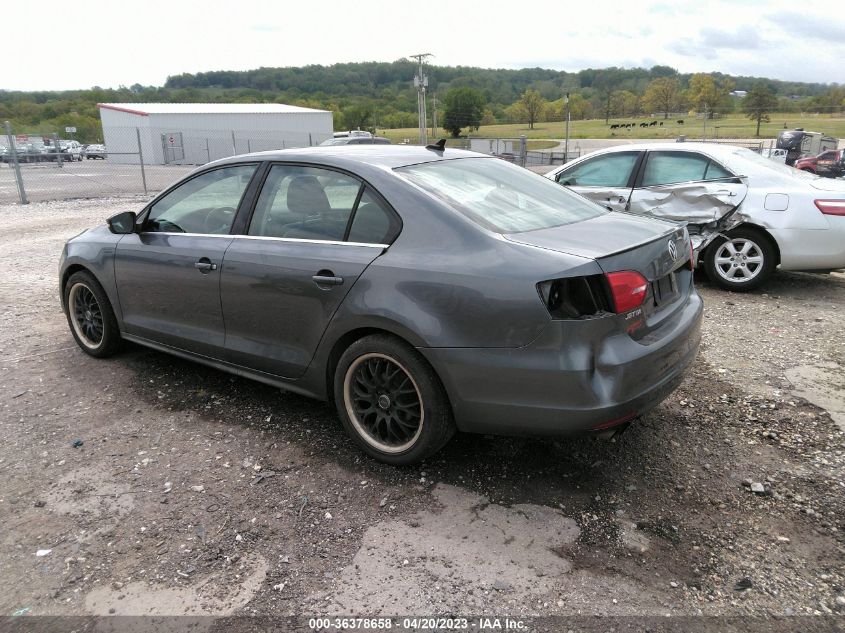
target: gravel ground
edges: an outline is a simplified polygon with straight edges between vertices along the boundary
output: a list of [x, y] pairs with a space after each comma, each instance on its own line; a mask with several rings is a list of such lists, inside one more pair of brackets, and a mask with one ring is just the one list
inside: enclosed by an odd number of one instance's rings
[[330, 406], [134, 346], [108, 361], [90, 359], [75, 348], [57, 301], [56, 265], [63, 241], [112, 213], [141, 205], [139, 199], [101, 199], [0, 207], [0, 523], [0, 614], [142, 614], [431, 614], [756, 616], [840, 613], [845, 608], [844, 393], [845, 277], [780, 273], [762, 294], [741, 295], [722, 292], [699, 280], [706, 307], [702, 353], [679, 390], [613, 442], [580, 439], [542, 440], [460, 435], [434, 459], [416, 468], [389, 468], [363, 457], [345, 437]]

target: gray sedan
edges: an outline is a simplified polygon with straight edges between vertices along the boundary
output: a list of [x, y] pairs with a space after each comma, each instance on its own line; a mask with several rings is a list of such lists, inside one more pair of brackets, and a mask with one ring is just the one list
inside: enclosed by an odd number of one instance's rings
[[702, 303], [693, 286], [689, 234], [677, 223], [606, 210], [547, 179], [494, 158], [440, 147], [351, 146], [267, 152], [233, 157], [205, 165], [155, 198], [138, 212], [126, 211], [70, 240], [63, 250], [60, 269], [61, 299], [72, 334], [82, 350], [95, 357], [109, 356], [127, 340], [315, 398], [333, 400], [345, 429], [365, 452], [386, 463], [403, 464], [418, 461], [440, 449], [456, 431], [508, 434], [614, 433], [664, 399], [679, 383], [699, 346]]

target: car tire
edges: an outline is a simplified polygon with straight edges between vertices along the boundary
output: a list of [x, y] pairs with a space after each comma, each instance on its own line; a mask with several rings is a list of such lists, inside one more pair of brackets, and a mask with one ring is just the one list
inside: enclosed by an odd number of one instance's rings
[[361, 449], [376, 460], [393, 465], [407, 465], [416, 463], [439, 451], [456, 432], [451, 406], [442, 384], [432, 367], [412, 346], [392, 336], [379, 334], [364, 337], [355, 342], [341, 355], [334, 374], [334, 398], [339, 416], [347, 432]]
[[67, 281], [63, 290], [66, 317], [72, 334], [82, 351], [94, 357], [103, 358], [113, 354], [120, 348], [121, 340], [119, 328], [111, 305], [105, 292], [93, 275], [86, 271], [80, 271], [71, 275]]
[[722, 289], [739, 292], [751, 291], [764, 284], [776, 268], [776, 252], [771, 240], [764, 232], [753, 228], [740, 227], [726, 233], [726, 237], [717, 237], [706, 249], [704, 260], [705, 270], [710, 281]]

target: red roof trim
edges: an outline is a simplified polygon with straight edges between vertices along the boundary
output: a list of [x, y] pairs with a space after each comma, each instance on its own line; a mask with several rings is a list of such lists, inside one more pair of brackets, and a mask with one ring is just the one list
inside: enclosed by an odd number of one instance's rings
[[142, 116], [148, 116], [149, 113], [141, 111], [128, 108], [118, 107], [111, 105], [98, 103], [97, 106], [99, 108], [103, 108], [123, 112], [134, 114]]

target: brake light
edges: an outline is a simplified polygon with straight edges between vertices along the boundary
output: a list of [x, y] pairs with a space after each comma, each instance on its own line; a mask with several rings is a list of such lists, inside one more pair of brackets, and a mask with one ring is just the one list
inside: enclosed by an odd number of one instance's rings
[[821, 212], [826, 215], [845, 216], [845, 200], [815, 200], [814, 203]]
[[606, 275], [610, 288], [616, 313], [622, 313], [641, 306], [645, 299], [647, 293], [648, 283], [646, 279], [639, 273], [634, 271], [620, 271], [618, 272], [611, 272]]

